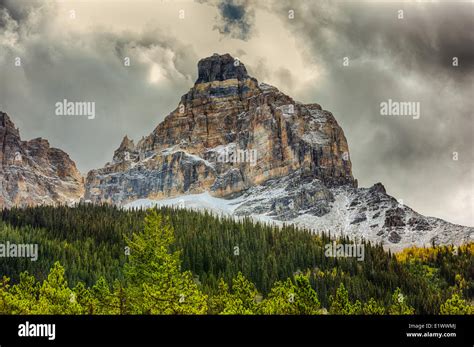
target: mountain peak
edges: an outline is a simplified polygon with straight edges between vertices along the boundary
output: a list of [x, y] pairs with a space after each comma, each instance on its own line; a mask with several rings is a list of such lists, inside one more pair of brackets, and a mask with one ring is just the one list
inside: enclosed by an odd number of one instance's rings
[[249, 78], [247, 71], [243, 63], [238, 60], [227, 53], [222, 55], [216, 53], [211, 56], [201, 59], [198, 63], [198, 78], [195, 84], [217, 81], [222, 81], [230, 79], [234, 79], [243, 80]]
[[95, 202], [127, 203], [135, 199], [165, 197], [206, 192], [216, 196], [231, 196], [268, 181], [286, 176], [297, 171], [305, 175], [304, 179], [318, 179], [329, 187], [345, 185], [356, 186], [352, 173], [348, 145], [342, 130], [331, 113], [323, 110], [316, 104], [304, 105], [295, 101], [275, 88], [267, 85], [259, 85], [256, 79], [248, 75], [244, 65], [229, 54], [215, 54], [198, 62], [199, 76], [196, 83], [181, 99], [178, 107], [169, 114], [146, 138], [139, 141], [135, 148], [128, 148], [126, 138], [115, 152], [111, 164], [90, 172], [87, 178], [85, 199]]
[[379, 182], [375, 184], [370, 188], [370, 191], [374, 192], [378, 192], [384, 194], [386, 194], [386, 190], [382, 183]]
[[0, 177], [0, 184], [2, 188], [0, 192], [0, 208], [4, 207], [49, 204], [68, 204], [78, 201], [82, 197], [84, 190], [82, 183], [82, 178], [74, 163], [65, 152], [59, 149], [51, 148], [48, 140], [40, 137], [27, 141], [22, 140], [13, 122], [6, 113], [0, 111], [0, 162], [2, 173]]
[[7, 123], [9, 123], [13, 124], [13, 123], [7, 113], [0, 111], [0, 123], [2, 127], [5, 127]]
[[8, 115], [7, 113], [0, 111], [0, 128], [4, 128], [1, 130], [6, 133], [11, 134], [15, 137], [19, 137], [19, 131], [15, 126], [15, 125]]
[[133, 148], [134, 146], [134, 141], [130, 139], [129, 139], [127, 135], [125, 135], [121, 142], [120, 147], [125, 148]]

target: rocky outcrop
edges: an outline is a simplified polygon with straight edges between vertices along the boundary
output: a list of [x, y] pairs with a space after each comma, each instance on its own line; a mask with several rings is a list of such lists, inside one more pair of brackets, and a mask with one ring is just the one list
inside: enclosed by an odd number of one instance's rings
[[261, 83], [249, 76], [244, 65], [227, 54], [223, 55], [216, 54], [198, 62], [198, 79], [189, 92], [183, 95], [178, 105], [152, 133], [135, 144], [126, 137], [114, 154], [112, 162], [100, 169], [90, 171], [87, 176], [85, 199], [95, 202], [105, 202], [121, 204], [142, 198], [156, 199], [184, 194], [208, 191], [214, 196], [225, 197], [239, 195], [254, 186], [298, 172], [303, 178], [317, 179], [328, 188], [344, 185], [355, 186], [356, 182], [352, 176], [348, 146], [343, 132], [330, 112], [324, 110], [317, 104], [300, 104], [274, 87]]
[[48, 204], [69, 204], [79, 201], [84, 192], [82, 178], [74, 163], [65, 152], [55, 148], [51, 148], [47, 140], [39, 138], [28, 141], [21, 141], [19, 131], [6, 113], [0, 112], [0, 146], [1, 150], [0, 157], [1, 168], [0, 175], [0, 207]]
[[411, 245], [458, 244], [473, 241], [474, 228], [455, 225], [436, 218], [422, 216], [389, 195], [381, 182], [369, 188], [358, 188], [352, 173], [348, 146], [343, 132], [332, 114], [317, 104], [302, 104], [269, 85], [259, 82], [248, 74], [244, 65], [227, 54], [208, 57], [198, 62], [198, 77], [193, 87], [181, 99], [176, 108], [150, 134], [136, 143], [125, 137], [113, 156], [113, 160], [103, 168], [90, 171], [87, 177], [85, 199], [95, 202], [105, 202], [132, 207], [172, 204], [187, 208], [202, 208], [239, 217], [246, 216], [272, 223], [292, 223], [318, 232], [323, 231], [380, 242], [394, 251]]

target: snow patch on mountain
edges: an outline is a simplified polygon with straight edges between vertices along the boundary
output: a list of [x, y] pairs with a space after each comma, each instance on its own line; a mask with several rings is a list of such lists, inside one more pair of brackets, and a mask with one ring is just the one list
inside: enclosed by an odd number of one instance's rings
[[345, 235], [351, 238], [363, 239], [376, 243], [382, 243], [385, 248], [395, 252], [411, 246], [427, 246], [443, 244], [452, 244], [457, 245], [474, 241], [474, 228], [451, 224], [440, 219], [420, 215], [407, 206], [401, 204], [394, 198], [387, 194], [381, 183], [369, 188], [340, 187], [327, 189], [317, 180], [311, 180], [295, 182], [295, 176], [282, 179], [270, 181], [263, 185], [252, 187], [237, 198], [229, 199], [214, 197], [208, 192], [200, 194], [191, 194], [160, 200], [140, 199], [125, 205], [125, 208], [149, 208], [157, 206], [170, 206], [195, 210], [207, 210], [223, 216], [233, 216], [237, 218], [248, 216], [255, 220], [275, 225], [292, 224], [316, 232], [329, 232], [333, 235]]
[[226, 199], [214, 197], [207, 192], [197, 194], [189, 194], [171, 198], [158, 200], [146, 199], [139, 199], [125, 205], [123, 207], [127, 209], [138, 208], [171, 207], [174, 207], [195, 210], [206, 210], [223, 215], [232, 215], [235, 210], [243, 200], [241, 198], [233, 199]]

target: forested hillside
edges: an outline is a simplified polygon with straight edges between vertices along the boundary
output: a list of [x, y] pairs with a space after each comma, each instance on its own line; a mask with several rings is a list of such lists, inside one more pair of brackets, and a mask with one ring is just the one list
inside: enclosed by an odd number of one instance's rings
[[[349, 314], [354, 313], [431, 313], [470, 312], [469, 302], [474, 296], [474, 244], [461, 247], [438, 247], [423, 249], [409, 249], [395, 256], [384, 251], [381, 245], [365, 244], [364, 260], [325, 257], [324, 246], [336, 238], [338, 243], [350, 243], [347, 239], [325, 234], [316, 235], [289, 225], [279, 228], [254, 222], [249, 219], [236, 220], [216, 217], [208, 213], [167, 208], [153, 211], [145, 224], [146, 210], [123, 210], [110, 206], [80, 205], [74, 208], [49, 206], [33, 208], [2, 210], [0, 226], [0, 242], [39, 244], [39, 256], [37, 262], [24, 258], [1, 258], [0, 263], [0, 274], [9, 277], [10, 281], [4, 280], [0, 305], [6, 313], [42, 313], [15, 304], [15, 298], [24, 294], [45, 311], [52, 313], [42, 301], [42, 287], [59, 285], [63, 294], [78, 298], [85, 295], [89, 298], [67, 313], [290, 313], [299, 314], [324, 312]], [[160, 293], [170, 291], [174, 293], [171, 299], [178, 297], [179, 307], [152, 306], [161, 300], [153, 295], [155, 289]], [[168, 278], [169, 288], [153, 288], [162, 278]], [[150, 295], [147, 302], [133, 302], [140, 297], [144, 297], [143, 290]], [[182, 299], [190, 306], [184, 311]], [[158, 264], [168, 264], [166, 271]], [[115, 302], [102, 307], [105, 301]], [[31, 276], [21, 274], [26, 270]]]

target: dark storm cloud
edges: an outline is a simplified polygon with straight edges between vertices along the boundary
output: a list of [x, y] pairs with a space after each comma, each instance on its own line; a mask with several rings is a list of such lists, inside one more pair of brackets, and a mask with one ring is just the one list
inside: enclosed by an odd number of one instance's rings
[[[472, 3], [421, 3], [417, 4], [320, 2], [298, 1], [290, 4], [276, 1], [266, 5], [266, 9], [275, 12], [297, 39], [307, 61], [319, 68], [322, 76], [316, 85], [308, 86], [305, 96], [306, 101], [314, 100], [333, 112], [345, 131], [350, 146], [354, 173], [364, 187], [380, 181], [385, 183], [388, 191], [423, 212], [436, 210], [442, 213], [443, 205], [462, 187], [473, 196], [473, 121], [474, 27]], [[380, 102], [390, 99], [397, 101], [413, 101], [421, 103], [421, 119], [381, 117]], [[472, 202], [466, 201], [459, 208], [458, 214], [463, 214], [465, 223], [474, 223]], [[459, 67], [452, 67], [452, 57], [459, 57]], [[452, 161], [453, 151], [459, 152], [460, 161]], [[294, 10], [295, 19], [288, 19], [288, 10]], [[349, 57], [349, 66], [342, 66], [343, 57]], [[398, 10], [403, 10], [404, 19], [398, 19]]]
[[219, 11], [219, 16], [217, 19], [217, 23], [214, 27], [222, 35], [243, 40], [248, 40], [252, 32], [255, 19], [254, 11], [247, 0], [223, 0], [217, 2], [216, 5]]
[[[25, 139], [41, 136], [48, 139], [52, 145], [66, 151], [82, 171], [103, 166], [109, 160], [125, 134], [137, 139], [150, 133], [157, 124], [176, 106], [180, 96], [186, 92], [195, 77], [197, 57], [192, 47], [182, 44], [173, 37], [168, 37], [158, 30], [150, 29], [140, 33], [128, 32], [117, 33], [100, 30], [83, 32], [63, 31], [45, 24], [53, 18], [56, 10], [53, 6], [40, 8], [29, 2], [2, 2], [2, 16], [5, 28], [0, 34], [0, 79], [3, 85], [0, 89], [0, 108], [8, 113], [21, 131], [21, 136]], [[90, 120], [79, 117], [63, 117], [55, 115], [55, 103], [64, 99], [71, 101], [90, 101], [96, 103], [96, 119]], [[150, 83], [150, 75], [154, 65], [156, 69], [155, 83]], [[13, 66], [15, 57], [21, 57], [22, 67]], [[124, 57], [129, 57], [132, 63], [128, 68], [124, 65]]]
[[[384, 59], [385, 56], [391, 56], [406, 67], [422, 70], [433, 65], [437, 68], [451, 68], [452, 57], [457, 55], [463, 62], [458, 70], [465, 72], [474, 68], [474, 35], [473, 6], [468, 3], [420, 3], [416, 4], [390, 3], [328, 2], [297, 1], [289, 2], [272, 1], [268, 3], [266, 8], [273, 11], [281, 17], [285, 24], [316, 49], [313, 53], [326, 59], [336, 59], [349, 54], [354, 58], [365, 56]], [[287, 19], [289, 9], [295, 12], [295, 19]], [[403, 10], [404, 19], [398, 19], [398, 10]]]
[[[10, 17], [15, 21], [19, 23], [23, 22], [27, 19], [30, 12], [34, 9], [40, 7], [40, 1], [31, 1], [28, 6], [24, 6], [18, 1], [12, 0], [0, 0], [0, 10], [4, 9], [8, 11]], [[6, 23], [0, 20], [0, 26]]]
[[12, 20], [16, 25], [16, 31], [26, 30], [24, 29], [30, 30], [30, 34], [33, 33], [33, 29], [39, 31], [45, 27], [50, 19], [45, 17], [36, 17], [36, 22], [33, 28], [30, 24], [30, 19], [40, 12], [49, 12], [50, 14], [54, 14], [54, 7], [52, 3], [39, 0], [17, 1], [19, 0], [0, 0], [0, 30], [11, 29], [7, 27], [9, 20]]

